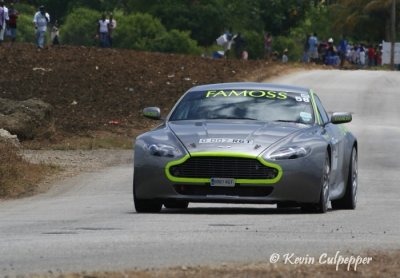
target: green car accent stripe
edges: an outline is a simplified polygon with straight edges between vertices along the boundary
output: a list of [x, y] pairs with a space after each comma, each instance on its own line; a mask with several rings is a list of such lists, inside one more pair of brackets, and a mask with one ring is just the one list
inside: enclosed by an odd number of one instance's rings
[[310, 93], [312, 104], [314, 111], [315, 116], [317, 120], [317, 124], [320, 125], [321, 125], [321, 121], [317, 106], [316, 105], [314, 97], [314, 93], [313, 90], [310, 90]]
[[[273, 179], [235, 179], [235, 182], [242, 184], [270, 184], [277, 183], [281, 178], [283, 174], [282, 169], [279, 165], [263, 160], [260, 156], [256, 156], [247, 154], [240, 153], [220, 152], [201, 152], [197, 153], [193, 153], [185, 155], [184, 157], [178, 160], [167, 163], [165, 170], [166, 177], [173, 182], [199, 183], [210, 183], [210, 178], [187, 178], [175, 177], [171, 175], [169, 169], [173, 166], [178, 165], [183, 163], [191, 157], [230, 157], [243, 158], [256, 159], [262, 164], [268, 167], [274, 168], [278, 171], [278, 175]], [[219, 178], [217, 177], [211, 177], [214, 178]]]

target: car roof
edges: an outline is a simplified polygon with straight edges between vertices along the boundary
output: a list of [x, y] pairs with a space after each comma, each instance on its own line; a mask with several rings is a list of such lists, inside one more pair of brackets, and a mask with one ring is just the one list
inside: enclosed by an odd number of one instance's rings
[[233, 82], [231, 83], [222, 83], [202, 85], [196, 86], [191, 88], [188, 92], [200, 91], [217, 90], [261, 90], [280, 91], [284, 91], [298, 93], [308, 93], [310, 90], [307, 88], [297, 86], [278, 84], [267, 83], [255, 82]]

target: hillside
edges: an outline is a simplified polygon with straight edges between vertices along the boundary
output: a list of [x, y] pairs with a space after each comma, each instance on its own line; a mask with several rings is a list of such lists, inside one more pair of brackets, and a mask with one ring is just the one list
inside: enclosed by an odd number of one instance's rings
[[101, 130], [133, 134], [148, 127], [150, 122], [141, 116], [142, 109], [147, 106], [160, 106], [165, 114], [183, 92], [194, 85], [223, 82], [247, 80], [261, 80], [286, 69], [284, 66], [269, 64], [263, 61], [215, 60], [208, 58], [181, 55], [141, 52], [130, 50], [105, 49], [69, 46], [39, 50], [29, 44], [17, 44], [14, 48], [0, 47], [0, 63], [2, 67], [0, 78], [0, 90], [2, 98], [21, 100], [36, 97], [54, 106], [53, 116], [55, 120], [55, 127], [52, 137], [74, 135], [84, 136], [92, 131]]

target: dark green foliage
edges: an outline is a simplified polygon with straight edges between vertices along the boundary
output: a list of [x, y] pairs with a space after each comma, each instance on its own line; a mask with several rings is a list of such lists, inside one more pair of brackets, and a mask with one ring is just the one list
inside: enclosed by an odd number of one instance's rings
[[116, 46], [123, 48], [130, 48], [140, 50], [154, 50], [155, 47], [161, 43], [161, 41], [165, 36], [167, 32], [165, 28], [158, 19], [153, 18], [150, 14], [142, 14], [138, 13], [122, 17], [118, 21], [118, 26], [115, 32], [114, 42]]
[[95, 38], [97, 30], [97, 23], [100, 18], [101, 14], [97, 11], [85, 8], [78, 8], [69, 14], [66, 18], [65, 23], [62, 27], [60, 32], [60, 36], [63, 42], [64, 43], [78, 45], [93, 45], [97, 43]]
[[263, 33], [259, 33], [254, 31], [243, 31], [242, 35], [246, 43], [244, 49], [248, 52], [250, 60], [251, 59], [259, 59], [263, 58], [264, 54]]
[[288, 52], [289, 61], [299, 61], [302, 56], [303, 50], [303, 46], [302, 44], [297, 42], [294, 38], [290, 37], [279, 36], [274, 38], [273, 43], [273, 50], [277, 52], [278, 56], [277, 58], [281, 59], [284, 50], [287, 48]]
[[301, 55], [306, 34], [317, 32], [319, 40], [326, 40], [332, 36], [337, 42], [342, 35], [357, 40], [376, 42], [390, 37], [390, 0], [338, 0], [334, 1], [318, 0], [165, 0], [28, 0], [25, 5], [20, 3], [15, 6], [21, 12], [18, 41], [33, 41], [32, 17], [38, 6], [44, 4], [51, 17], [52, 23], [57, 19], [61, 25], [61, 37], [64, 43], [91, 45], [96, 43], [94, 38], [97, 22], [102, 12], [114, 13], [118, 26], [114, 34], [114, 47], [131, 48], [141, 50], [189, 53], [198, 53], [198, 45], [206, 48], [215, 47], [215, 39], [228, 30], [235, 34], [241, 32], [245, 37], [250, 58], [254, 59], [263, 58], [263, 32], [269, 32], [276, 38], [273, 50], [280, 52], [285, 48], [289, 48], [289, 58], [296, 61]]
[[23, 13], [19, 15], [17, 28], [17, 36], [16, 40], [20, 42], [28, 42], [33, 43], [35, 42], [35, 38], [34, 27], [32, 21], [33, 19], [33, 15], [28, 15]]
[[153, 49], [157, 51], [170, 53], [193, 54], [199, 54], [202, 52], [197, 45], [196, 41], [190, 38], [190, 33], [173, 29], [167, 33], [166, 33], [154, 44]]
[[[151, 11], [158, 18], [160, 18], [164, 26], [169, 30], [175, 29], [187, 31], [190, 31], [191, 37], [197, 41], [202, 45], [211, 45], [224, 29], [224, 13], [223, 8], [215, 3], [207, 3], [207, 1], [201, 5], [197, 3], [178, 1], [164, 1], [153, 7]], [[177, 2], [175, 3], [168, 4], [164, 2]]]

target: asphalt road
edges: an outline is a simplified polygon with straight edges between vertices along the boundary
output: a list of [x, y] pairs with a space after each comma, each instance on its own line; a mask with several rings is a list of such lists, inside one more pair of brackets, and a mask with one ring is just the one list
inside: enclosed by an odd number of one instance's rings
[[341, 71], [329, 70], [296, 73], [273, 81], [281, 83], [309, 86], [316, 91], [329, 111], [352, 111], [354, 120], [349, 126], [359, 140], [359, 202], [356, 211], [330, 211], [326, 214], [301, 214], [296, 210], [276, 210], [274, 206], [246, 205], [193, 204], [186, 211], [165, 210], [159, 214], [136, 214], [133, 209], [131, 189], [132, 177], [132, 165], [124, 165], [78, 176], [58, 183], [48, 193], [20, 200], [0, 202], [0, 276], [34, 273], [104, 270], [116, 270], [151, 267], [210, 264], [225, 262], [266, 262], [273, 253], [317, 256], [323, 253], [334, 255], [336, 251], [363, 254], [367, 250], [389, 250], [400, 249], [400, 172], [400, 143], [400, 73], [373, 71]]

